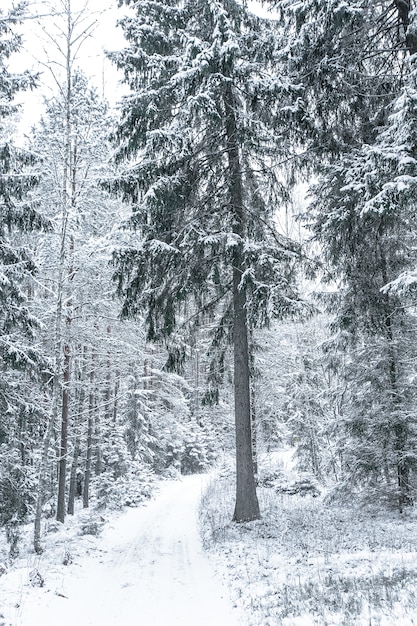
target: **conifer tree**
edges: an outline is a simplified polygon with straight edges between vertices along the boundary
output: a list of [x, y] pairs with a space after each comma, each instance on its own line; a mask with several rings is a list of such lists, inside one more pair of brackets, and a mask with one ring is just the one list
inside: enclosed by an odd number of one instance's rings
[[[118, 251], [114, 258], [118, 291], [123, 300], [122, 317], [135, 317], [144, 311], [149, 341], [164, 341], [172, 347], [169, 365], [178, 365], [184, 357], [187, 343], [185, 332], [191, 332], [205, 319], [217, 320], [210, 350], [223, 349], [227, 339], [233, 344], [237, 474], [235, 522], [259, 518], [251, 449], [250, 381], [248, 342], [248, 315], [254, 325], [261, 325], [272, 315], [282, 315], [298, 307], [288, 276], [292, 246], [276, 233], [272, 220], [282, 188], [270, 166], [284, 149], [274, 131], [276, 102], [283, 90], [274, 62], [276, 35], [273, 23], [250, 14], [244, 5], [234, 0], [199, 0], [182, 2], [172, 0], [168, 2], [125, 1], [136, 13], [121, 21], [129, 47], [113, 56], [132, 92], [122, 102], [122, 116], [117, 132], [118, 160], [126, 166], [112, 187], [132, 203], [131, 228], [137, 231], [137, 244]], [[220, 353], [217, 375], [221, 373], [223, 358]]]
[[33, 496], [33, 471], [29, 469], [33, 460], [30, 455], [29, 437], [39, 437], [42, 413], [41, 402], [36, 406], [40, 368], [43, 361], [41, 352], [34, 347], [34, 335], [38, 320], [30, 313], [28, 302], [35, 266], [26, 245], [31, 232], [48, 226], [47, 221], [42, 219], [36, 209], [36, 205], [31, 194], [38, 181], [33, 171], [34, 157], [27, 151], [16, 147], [13, 142], [13, 118], [19, 109], [13, 99], [19, 91], [34, 87], [35, 78], [28, 73], [14, 74], [9, 70], [9, 57], [20, 50], [21, 40], [15, 29], [25, 14], [25, 4], [21, 3], [7, 13], [0, 9], [0, 360], [1, 364], [0, 407], [0, 525], [21, 521], [30, 508]]
[[355, 3], [288, 3], [292, 30], [288, 68], [300, 77], [299, 99], [289, 115], [304, 145], [313, 148], [310, 163], [319, 175], [319, 182], [313, 190], [316, 199], [307, 217], [321, 246], [325, 260], [339, 286], [338, 298], [332, 298], [331, 308], [335, 316], [335, 346], [345, 354], [342, 373], [347, 383], [344, 425], [350, 441], [341, 451], [350, 479], [369, 481], [375, 488], [381, 483], [395, 484], [400, 510], [410, 499], [410, 470], [414, 465], [413, 444], [413, 393], [408, 381], [408, 364], [414, 360], [411, 319], [400, 297], [387, 286], [407, 267], [410, 245], [409, 217], [401, 211], [401, 169], [407, 167], [403, 151], [387, 143], [388, 116], [393, 102], [404, 85], [408, 73], [406, 58], [416, 50], [416, 38], [412, 21], [411, 2]]
[[[371, 466], [387, 473], [387, 468], [394, 467], [398, 490], [400, 508], [412, 499], [412, 475], [416, 468], [415, 435], [416, 420], [414, 407], [416, 400], [412, 378], [416, 367], [414, 298], [415, 286], [415, 247], [414, 202], [417, 177], [416, 161], [417, 139], [416, 79], [415, 58], [411, 56], [406, 68], [407, 78], [401, 93], [392, 106], [387, 125], [373, 145], [364, 145], [354, 160], [355, 167], [344, 173], [345, 178], [343, 209], [346, 219], [351, 226], [350, 243], [350, 263], [356, 262], [355, 272], [350, 271], [344, 298], [344, 320], [349, 327], [355, 311], [359, 310], [364, 324], [361, 334], [365, 339], [360, 351], [368, 353], [373, 372], [359, 364], [350, 364], [348, 375], [356, 384], [356, 392], [350, 396], [360, 410], [356, 423], [363, 421], [364, 413], [370, 416], [360, 429], [365, 433], [361, 454], [365, 466], [371, 458], [379, 457]], [[339, 220], [339, 231], [343, 221], [340, 209], [333, 210], [334, 217], [327, 220], [328, 226], [323, 228], [324, 218], [318, 219], [320, 233], [327, 228], [334, 228], [335, 218]], [[414, 29], [417, 15], [411, 13], [409, 30]], [[354, 203], [347, 214], [346, 197], [353, 199]], [[338, 258], [340, 263], [347, 246], [342, 245]], [[351, 424], [355, 425], [355, 420], [350, 418]], [[366, 388], [372, 397], [367, 397]], [[334, 194], [334, 184], [330, 192]]]
[[17, 111], [17, 106], [13, 101], [17, 92], [34, 86], [34, 77], [27, 73], [16, 75], [9, 72], [7, 64], [8, 58], [20, 48], [21, 42], [20, 37], [13, 32], [13, 28], [23, 16], [24, 4], [6, 14], [0, 11], [0, 210], [0, 256], [2, 280], [0, 281], [1, 323], [1, 356], [3, 361], [17, 365], [28, 360], [30, 350], [19, 350], [14, 344], [13, 336], [18, 331], [30, 337], [35, 323], [25, 303], [27, 299], [24, 293], [24, 282], [27, 276], [34, 271], [34, 265], [23, 246], [17, 240], [13, 241], [13, 233], [26, 232], [40, 228], [43, 224], [29, 193], [37, 183], [37, 178], [33, 171], [34, 158], [31, 154], [13, 145], [12, 138], [12, 117]]
[[298, 85], [298, 89], [291, 90], [292, 104], [283, 111], [284, 122], [294, 131], [293, 142], [311, 150], [307, 155], [309, 161], [315, 161], [316, 166], [365, 143], [372, 144], [387, 121], [387, 108], [398, 94], [404, 79], [404, 62], [408, 53], [413, 54], [416, 49], [417, 36], [409, 26], [411, 5], [408, 1], [394, 2], [383, 0], [375, 4], [369, 0], [345, 3], [338, 0], [321, 1], [309, 0], [301, 3], [294, 0], [271, 0], [263, 3], [278, 9], [283, 29], [287, 34], [287, 45], [281, 47], [281, 58], [294, 85]]

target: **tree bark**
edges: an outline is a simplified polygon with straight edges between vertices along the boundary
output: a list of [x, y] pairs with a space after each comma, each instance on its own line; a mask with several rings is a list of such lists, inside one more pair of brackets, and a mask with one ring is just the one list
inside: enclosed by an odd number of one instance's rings
[[120, 372], [119, 370], [116, 370], [115, 375], [114, 390], [113, 411], [113, 424], [116, 424], [118, 416], [118, 404], [120, 385], [120, 381], [121, 377]]
[[94, 437], [94, 390], [95, 368], [95, 355], [93, 351], [90, 375], [90, 391], [89, 395], [88, 418], [87, 445], [86, 465], [85, 467], [83, 491], [83, 508], [89, 508], [89, 491], [91, 476], [91, 470], [93, 453]]
[[65, 521], [65, 497], [66, 475], [67, 462], [68, 442], [69, 397], [70, 367], [70, 347], [66, 344], [64, 348], [64, 363], [63, 384], [62, 399], [61, 422], [61, 437], [60, 446], [59, 469], [58, 488], [57, 509], [56, 520], [62, 523]]
[[253, 463], [251, 421], [250, 380], [248, 331], [246, 292], [241, 283], [245, 267], [243, 251], [243, 245], [245, 234], [245, 219], [243, 207], [243, 189], [239, 150], [237, 139], [237, 126], [235, 114], [236, 107], [231, 82], [226, 82], [224, 99], [225, 111], [226, 149], [227, 153], [230, 196], [230, 204], [233, 220], [233, 231], [236, 236], [233, 258], [233, 312], [234, 316], [233, 337], [234, 365], [234, 390], [236, 445], [236, 500], [233, 521], [240, 522], [252, 521], [260, 518], [260, 511], [257, 497]]
[[54, 423], [54, 414], [52, 413], [48, 418], [48, 420], [43, 439], [40, 463], [38, 485], [36, 497], [36, 503], [34, 525], [34, 535], [33, 540], [34, 550], [36, 554], [41, 554], [43, 550], [41, 543], [41, 528], [42, 510], [46, 488], [46, 470], [48, 462], [48, 457], [49, 449]]
[[[66, 90], [65, 113], [65, 145], [62, 184], [62, 199], [61, 244], [58, 293], [57, 317], [61, 318], [62, 310], [63, 284], [63, 276], [66, 253], [69, 201], [70, 196], [74, 201], [75, 196], [74, 183], [75, 177], [72, 159], [71, 134], [71, 91], [72, 87], [71, 64], [71, 17], [70, 8], [68, 4], [66, 43]], [[67, 342], [64, 346], [61, 422], [61, 435], [59, 452], [57, 510], [56, 519], [63, 523], [65, 519], [65, 492], [68, 437], [68, 415], [70, 368], [70, 346]], [[61, 329], [61, 323], [59, 320], [59, 339], [57, 334], [59, 349], [62, 344]], [[67, 326], [71, 324], [70, 312], [67, 316]], [[72, 279], [72, 268], [68, 277]], [[74, 243], [72, 239], [72, 252]]]
[[78, 462], [81, 450], [81, 438], [80, 429], [82, 421], [82, 416], [84, 407], [85, 395], [85, 362], [86, 348], [84, 347], [82, 351], [82, 356], [84, 360], [78, 381], [80, 385], [78, 404], [78, 413], [76, 416], [74, 425], [75, 437], [74, 449], [70, 475], [68, 500], [67, 511], [68, 515], [73, 515], [75, 511], [75, 500], [77, 493], [77, 478]]
[[[388, 365], [393, 411], [396, 422], [393, 429], [394, 433], [394, 449], [395, 455], [398, 490], [398, 502], [400, 514], [402, 513], [405, 506], [412, 504], [412, 498], [410, 494], [410, 462], [407, 456], [407, 445], [409, 437], [409, 428], [407, 422], [398, 418], [402, 410], [401, 403], [401, 395], [398, 382], [399, 378], [398, 365], [398, 359], [396, 354], [393, 321], [395, 306], [391, 301], [389, 293], [385, 293], [385, 311], [384, 322], [389, 350]], [[383, 284], [388, 285], [389, 281], [387, 267], [387, 261], [380, 243], [378, 243], [382, 273]]]
[[77, 490], [77, 477], [78, 461], [80, 454], [80, 440], [78, 434], [74, 446], [73, 457], [71, 466], [69, 486], [68, 502], [67, 507], [67, 511], [68, 515], [74, 515], [75, 509], [75, 501]]
[[[112, 376], [111, 355], [110, 346], [107, 350], [106, 375], [106, 380], [104, 396], [105, 407], [104, 410], [104, 416], [105, 425], [107, 426], [111, 423], [112, 413], [111, 399], [112, 393]], [[111, 337], [112, 329], [109, 324], [107, 327], [107, 336], [109, 340], [109, 347]]]
[[249, 328], [249, 356], [250, 378], [250, 391], [251, 413], [251, 426], [253, 467], [254, 467], [255, 481], [257, 484], [258, 470], [258, 453], [257, 430], [256, 400], [255, 373], [255, 362], [253, 329], [251, 325]]

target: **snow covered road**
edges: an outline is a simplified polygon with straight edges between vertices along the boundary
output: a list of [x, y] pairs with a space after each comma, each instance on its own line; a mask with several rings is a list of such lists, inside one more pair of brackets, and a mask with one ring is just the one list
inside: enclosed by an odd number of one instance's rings
[[67, 568], [62, 580], [57, 582], [56, 592], [44, 593], [42, 602], [40, 595], [44, 590], [39, 589], [39, 593], [23, 599], [16, 622], [18, 626], [138, 626], [241, 626], [242, 621], [227, 599], [227, 592], [216, 578], [202, 549], [197, 527], [197, 509], [206, 476], [189, 476], [180, 481], [163, 484], [157, 497], [144, 507], [128, 510], [107, 527], [99, 540], [100, 551]]

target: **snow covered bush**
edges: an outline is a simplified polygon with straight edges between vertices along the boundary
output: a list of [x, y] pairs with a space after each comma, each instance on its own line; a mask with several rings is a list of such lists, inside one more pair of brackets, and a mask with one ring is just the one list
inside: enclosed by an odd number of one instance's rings
[[138, 462], [133, 462], [126, 473], [115, 477], [111, 472], [104, 472], [96, 477], [95, 481], [97, 498], [97, 508], [121, 509], [127, 506], [137, 506], [144, 500], [149, 498], [152, 492], [155, 478], [152, 470], [145, 466], [141, 466]]
[[26, 519], [32, 508], [34, 500], [35, 484], [32, 467], [27, 466], [23, 466], [17, 450], [11, 450], [5, 443], [0, 446], [0, 526], [6, 526], [20, 522]]
[[213, 462], [216, 457], [214, 443], [208, 432], [197, 425], [193, 425], [187, 429], [184, 435], [183, 446], [181, 457], [181, 472], [183, 475], [200, 473], [206, 471]]

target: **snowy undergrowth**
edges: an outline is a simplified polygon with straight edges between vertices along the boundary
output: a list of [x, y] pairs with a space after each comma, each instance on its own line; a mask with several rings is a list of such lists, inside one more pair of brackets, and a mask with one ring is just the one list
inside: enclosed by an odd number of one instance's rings
[[[417, 623], [417, 518], [414, 510], [402, 515], [384, 510], [374, 510], [323, 503], [323, 498], [309, 495], [290, 495], [273, 486], [258, 488], [263, 519], [255, 522], [236, 525], [230, 522], [233, 509], [234, 487], [230, 472], [223, 472], [209, 486], [203, 498], [200, 513], [204, 545], [229, 583], [234, 601], [245, 609], [250, 626], [269, 626], [350, 625], [361, 624], [369, 626], [398, 624], [405, 625]], [[294, 479], [294, 475], [287, 475], [288, 484]], [[285, 481], [285, 471], [278, 483]]]
[[108, 490], [106, 507], [102, 506], [103, 490], [107, 488], [107, 481], [103, 483], [87, 509], [83, 509], [81, 500], [77, 500], [75, 515], [67, 515], [64, 524], [57, 522], [53, 516], [45, 517], [42, 522], [42, 537], [43, 553], [39, 555], [35, 554], [33, 548], [33, 523], [16, 527], [17, 538], [13, 558], [10, 543], [6, 539], [5, 529], [0, 529], [0, 626], [8, 626], [20, 623], [21, 606], [30, 598], [32, 602], [35, 596], [40, 604], [50, 595], [66, 598], [63, 582], [66, 577], [77, 574], [85, 559], [94, 555], [99, 560], [103, 549], [101, 543], [101, 532], [107, 525], [120, 516], [125, 506], [136, 506], [150, 498], [152, 493], [158, 490], [158, 482], [151, 472], [142, 472], [141, 481], [124, 482]]

